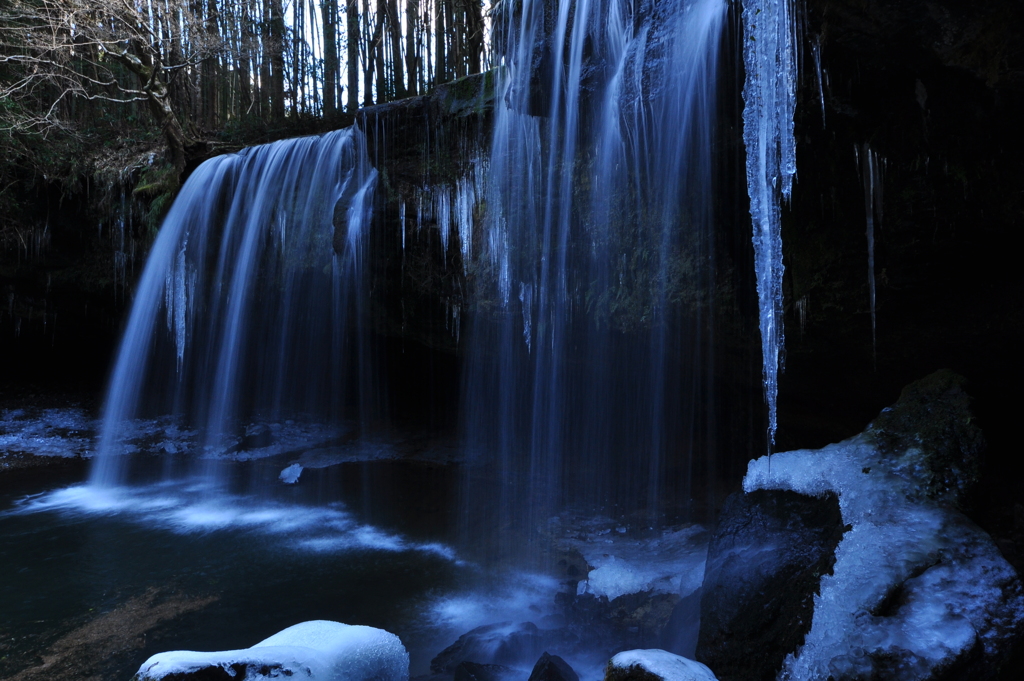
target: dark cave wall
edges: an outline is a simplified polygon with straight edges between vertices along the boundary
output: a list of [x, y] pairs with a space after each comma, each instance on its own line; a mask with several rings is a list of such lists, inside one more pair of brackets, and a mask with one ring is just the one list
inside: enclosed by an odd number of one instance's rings
[[[966, 374], [985, 428], [999, 430], [999, 422], [1012, 423], [1013, 397], [1001, 404], [1021, 377], [1013, 357], [1022, 340], [1024, 278], [1015, 262], [1011, 239], [1024, 218], [1024, 142], [1017, 122], [1024, 100], [1024, 56], [1016, 36], [1024, 20], [1020, 2], [880, 2], [809, 0], [806, 9], [804, 55], [797, 123], [798, 179], [783, 227], [787, 321], [787, 369], [781, 383], [779, 448], [818, 446], [858, 431], [905, 383], [944, 365]], [[877, 354], [873, 357], [869, 308], [865, 197], [854, 149], [867, 144], [883, 158], [882, 217], [875, 230], [877, 298]], [[819, 44], [824, 84], [824, 118], [811, 46]], [[801, 331], [796, 301], [805, 303], [805, 323]]]
[[[778, 450], [820, 446], [855, 434], [907, 384], [942, 366], [965, 375], [975, 417], [988, 442], [979, 487], [966, 504], [971, 517], [993, 535], [1005, 555], [1019, 569], [1024, 563], [1024, 500], [1013, 477], [1006, 474], [1009, 458], [1017, 449], [1019, 414], [1024, 406], [1019, 387], [1024, 375], [1019, 353], [1024, 344], [1024, 270], [1017, 262], [1014, 237], [1024, 222], [1024, 137], [1018, 120], [1024, 107], [1024, 4], [1017, 2], [807, 0], [803, 68], [797, 113], [798, 179], [783, 223], [786, 311], [786, 370], [780, 380]], [[877, 346], [873, 348], [869, 307], [865, 196], [854, 149], [867, 144], [883, 158], [881, 220], [875, 226], [877, 301]], [[824, 81], [824, 117], [811, 46], [819, 44]], [[806, 321], [801, 329], [797, 303], [804, 300]]]

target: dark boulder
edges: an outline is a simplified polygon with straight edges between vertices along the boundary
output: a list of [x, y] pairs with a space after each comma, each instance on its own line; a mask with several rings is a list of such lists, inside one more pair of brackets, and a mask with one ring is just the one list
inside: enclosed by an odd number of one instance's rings
[[463, 661], [454, 668], [453, 681], [501, 681], [513, 674], [515, 670], [505, 666], [492, 664], [484, 664], [468, 661]]
[[835, 559], [835, 549], [844, 532], [837, 496], [833, 495], [817, 498], [786, 491], [756, 491], [749, 494], [735, 494], [726, 501], [718, 526], [710, 544], [700, 609], [700, 629], [695, 658], [713, 669], [721, 681], [770, 681], [775, 679], [785, 656], [799, 645], [810, 627], [815, 596], [821, 576], [831, 572]]
[[531, 673], [528, 681], [579, 681], [579, 677], [569, 664], [557, 655], [551, 655], [546, 652], [538, 659]]
[[549, 632], [539, 629], [533, 622], [518, 623], [505, 622], [481, 626], [459, 637], [457, 641], [442, 651], [431, 661], [430, 668], [433, 673], [453, 673], [460, 664], [467, 661], [486, 665], [527, 666], [541, 654], [546, 646]]

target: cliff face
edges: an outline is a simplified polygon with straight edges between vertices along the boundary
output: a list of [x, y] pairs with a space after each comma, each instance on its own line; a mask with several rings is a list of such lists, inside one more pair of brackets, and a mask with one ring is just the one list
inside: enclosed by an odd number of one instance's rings
[[[1023, 285], [1009, 239], [1024, 216], [1024, 141], [1015, 120], [1024, 103], [1024, 54], [1014, 32], [1022, 23], [1020, 2], [808, 0], [803, 19], [803, 61], [797, 117], [798, 179], [784, 221], [787, 369], [781, 380], [779, 447], [815, 446], [855, 433], [909, 381], [943, 365], [967, 375], [985, 426], [1010, 423], [1014, 405], [996, 397], [1017, 383], [1020, 373], [1008, 370], [1024, 334]], [[452, 236], [460, 229], [474, 235], [487, 208], [482, 193], [494, 92], [493, 73], [442, 86], [432, 94], [363, 110], [355, 121], [367, 133], [372, 159], [381, 173], [370, 253], [372, 327], [388, 344], [451, 368], [457, 366], [464, 315], [472, 312], [475, 273]], [[104, 185], [95, 179], [69, 184], [26, 176], [18, 200], [33, 229], [5, 229], [0, 264], [0, 350], [6, 358], [3, 381], [87, 379], [99, 387], [152, 232], [146, 220], [154, 198], [133, 192], [145, 179], [145, 163]], [[723, 164], [733, 186], [722, 198], [716, 249], [729, 273], [729, 322], [721, 327], [719, 363], [752, 414], [751, 437], [759, 437], [756, 345], [749, 243], [737, 110], [740, 105], [736, 67], [729, 64], [722, 85], [721, 151], [734, 160]], [[872, 213], [875, 305], [873, 341], [867, 217]], [[539, 80], [544, 80], [544, 54], [537, 56]], [[457, 376], [444, 380], [455, 391]]]
[[[1013, 408], [993, 398], [1010, 391], [1020, 376], [1004, 370], [1022, 339], [1021, 276], [1008, 243], [1024, 215], [1022, 196], [1024, 138], [1016, 122], [1024, 97], [1024, 53], [1013, 35], [1024, 19], [1019, 2], [881, 2], [812, 0], [807, 7], [805, 60], [798, 112], [798, 183], [783, 235], [787, 273], [787, 325], [788, 373], [782, 384], [782, 446], [798, 446], [823, 443], [851, 434], [904, 383], [939, 366], [951, 365], [971, 379], [980, 412], [1001, 422]], [[867, 229], [869, 213], [873, 219], [876, 343], [872, 343]], [[824, 411], [845, 414], [846, 423], [824, 419]]]

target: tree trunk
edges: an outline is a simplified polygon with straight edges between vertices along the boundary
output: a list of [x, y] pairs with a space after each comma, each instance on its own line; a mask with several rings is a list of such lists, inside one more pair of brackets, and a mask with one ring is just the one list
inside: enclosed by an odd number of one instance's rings
[[270, 40], [271, 46], [270, 53], [271, 75], [271, 116], [273, 121], [280, 121], [284, 119], [285, 113], [284, 64], [285, 46], [284, 42], [285, 30], [284, 14], [281, 0], [269, 0], [270, 18]]
[[406, 0], [405, 10], [407, 27], [406, 40], [406, 51], [405, 55], [408, 84], [407, 94], [415, 96], [418, 92], [418, 74], [416, 54], [417, 50], [417, 44], [416, 37], [418, 33], [418, 11], [417, 0]]
[[406, 97], [406, 90], [404, 82], [404, 68], [402, 57], [402, 39], [397, 0], [387, 0], [389, 32], [392, 61], [393, 91], [394, 99]]
[[435, 85], [439, 85], [447, 80], [446, 52], [446, 46], [445, 41], [446, 37], [445, 16], [445, 0], [435, 0], [435, 17], [434, 26], [435, 48]]
[[363, 55], [363, 84], [364, 88], [363, 101], [363, 106], [373, 106], [373, 96], [375, 56], [374, 44], [375, 40], [375, 31], [371, 30], [370, 23], [369, 0], [363, 0], [363, 26], [364, 34]]
[[338, 70], [337, 25], [338, 11], [337, 0], [322, 0], [321, 5], [323, 24], [324, 76], [323, 89], [323, 110], [325, 118], [331, 118], [336, 114]]
[[377, 84], [375, 102], [380, 103], [388, 100], [391, 94], [388, 79], [389, 72], [386, 67], [384, 55], [385, 51], [385, 24], [387, 16], [387, 9], [386, 0], [377, 0], [376, 7], [376, 15], [377, 19], [372, 42]]
[[353, 114], [358, 108], [358, 93], [359, 71], [358, 67], [359, 45], [359, 25], [357, 0], [346, 0], [346, 31], [347, 43], [346, 47], [347, 57], [347, 110]]

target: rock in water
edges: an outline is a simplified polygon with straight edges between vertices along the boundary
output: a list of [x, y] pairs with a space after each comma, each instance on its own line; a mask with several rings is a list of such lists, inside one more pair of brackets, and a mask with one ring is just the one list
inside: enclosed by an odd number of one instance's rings
[[700, 607], [700, 628], [695, 657], [712, 668], [722, 681], [774, 681], [786, 655], [799, 645], [810, 628], [814, 597], [822, 575], [831, 573], [837, 545], [844, 531], [837, 496], [832, 494], [817, 498], [789, 491], [761, 490], [745, 494], [734, 494], [726, 501], [710, 545]]
[[437, 655], [430, 663], [430, 669], [435, 674], [452, 673], [460, 663], [467, 661], [476, 663], [515, 666], [529, 665], [543, 650], [545, 644], [544, 633], [532, 622], [517, 623], [503, 622], [479, 627], [464, 634], [454, 643]]
[[383, 630], [365, 626], [354, 626], [323, 620], [300, 623], [288, 628], [246, 649], [214, 652], [174, 651], [156, 654], [143, 663], [135, 677], [135, 681], [212, 681], [222, 679], [244, 679], [248, 681], [263, 679], [293, 678], [311, 681], [407, 681], [409, 677], [409, 656], [398, 637]]
[[569, 664], [557, 655], [551, 655], [546, 652], [538, 659], [531, 673], [528, 681], [579, 681], [579, 677]]
[[718, 681], [713, 672], [704, 664], [658, 649], [649, 650], [632, 650], [619, 653], [610, 660], [605, 673], [605, 681]]
[[463, 661], [454, 668], [453, 681], [500, 681], [516, 673], [516, 670], [500, 665], [488, 664], [484, 664], [468, 661]]

